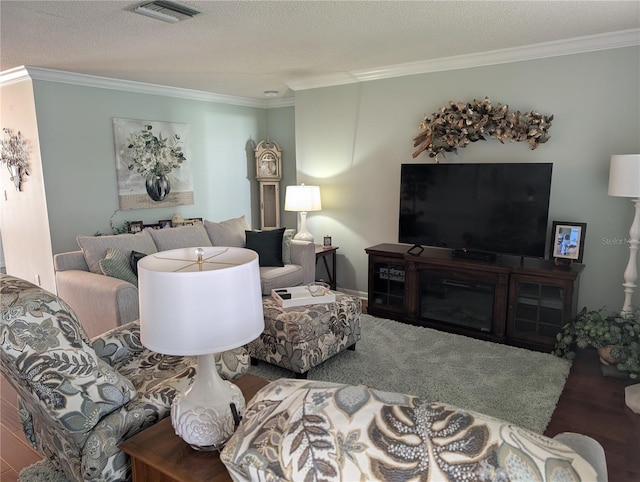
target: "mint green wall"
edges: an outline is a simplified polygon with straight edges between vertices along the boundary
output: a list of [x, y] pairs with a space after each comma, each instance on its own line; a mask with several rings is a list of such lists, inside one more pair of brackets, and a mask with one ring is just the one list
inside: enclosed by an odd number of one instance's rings
[[[579, 306], [620, 310], [623, 303], [623, 272], [629, 256], [628, 245], [610, 241], [627, 238], [633, 215], [632, 205], [628, 200], [607, 196], [609, 162], [611, 154], [640, 153], [640, 48], [626, 48], [484, 67], [417, 75], [297, 92], [295, 117], [298, 181], [321, 185], [323, 210], [308, 216], [308, 227], [318, 241], [324, 234], [331, 234], [335, 245], [339, 246], [338, 283], [340, 288], [362, 292], [367, 291], [367, 259], [363, 249], [374, 244], [397, 241], [400, 164], [411, 162], [434, 162], [424, 154], [413, 160], [413, 139], [419, 132], [418, 125], [425, 113], [430, 114], [451, 101], [469, 101], [487, 96], [495, 103], [508, 104], [512, 110], [535, 111], [554, 116], [550, 141], [532, 152], [525, 143], [500, 144], [496, 139], [472, 144], [455, 154], [450, 154], [441, 162], [554, 162], [550, 220], [586, 222], [585, 270], [581, 280]], [[633, 304], [640, 305], [640, 297], [636, 291]]]
[[[193, 174], [195, 204], [175, 207], [119, 211], [114, 219], [116, 226], [127, 220], [140, 220], [151, 224], [180, 212], [185, 217], [201, 217], [212, 220], [222, 220], [245, 214], [255, 228], [260, 223], [254, 207], [258, 204], [253, 153], [254, 142], [265, 137], [267, 109], [247, 107], [147, 94], [129, 93], [123, 91], [71, 85], [46, 81], [34, 81], [34, 91], [52, 243], [54, 253], [77, 249], [75, 238], [78, 234], [92, 235], [98, 231], [110, 235], [109, 219], [118, 206], [112, 121], [113, 117], [185, 123], [190, 124], [190, 148]], [[290, 124], [277, 127], [289, 136], [285, 139], [290, 157], [293, 152], [293, 106], [276, 109], [281, 113], [274, 115], [275, 121]]]
[[297, 228], [297, 213], [293, 212], [284, 211], [285, 194], [287, 185], [295, 185], [297, 176], [296, 163], [295, 134], [295, 110], [291, 107], [267, 109], [266, 118], [267, 129], [266, 136], [278, 143], [282, 151], [282, 162], [283, 178], [280, 185], [281, 226], [289, 228]]

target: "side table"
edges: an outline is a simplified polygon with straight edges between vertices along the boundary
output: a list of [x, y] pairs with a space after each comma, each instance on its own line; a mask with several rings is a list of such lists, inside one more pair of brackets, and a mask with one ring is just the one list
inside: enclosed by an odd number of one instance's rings
[[[163, 482], [167, 481], [184, 482], [198, 482], [203, 481], [226, 482], [232, 480], [224, 464], [220, 461], [219, 452], [215, 451], [208, 452], [195, 450], [175, 434], [169, 416], [149, 428], [137, 434], [120, 444], [120, 448], [131, 457], [132, 474], [134, 482]], [[255, 395], [257, 391], [268, 384], [269, 380], [247, 374], [234, 381], [241, 390], [247, 402]]]
[[[335, 246], [331, 246], [315, 245], [316, 265], [319, 259], [322, 259], [329, 282], [330, 287], [332, 290], [336, 290], [336, 252], [339, 247]], [[331, 257], [331, 269], [327, 260], [328, 257]]]

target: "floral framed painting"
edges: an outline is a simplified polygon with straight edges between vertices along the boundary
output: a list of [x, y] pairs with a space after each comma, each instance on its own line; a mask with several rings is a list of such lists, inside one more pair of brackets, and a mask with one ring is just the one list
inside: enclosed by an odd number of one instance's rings
[[125, 210], [175, 206], [194, 204], [193, 181], [189, 148], [189, 124], [114, 118], [113, 123], [119, 208]]

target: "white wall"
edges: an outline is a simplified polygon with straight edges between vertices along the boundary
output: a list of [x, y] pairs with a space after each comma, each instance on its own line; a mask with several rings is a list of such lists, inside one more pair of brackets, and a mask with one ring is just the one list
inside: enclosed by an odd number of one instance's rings
[[38, 130], [36, 122], [32, 83], [27, 81], [9, 85], [2, 88], [1, 117], [1, 127], [12, 129], [15, 135], [20, 131], [28, 146], [30, 175], [25, 177], [22, 186], [22, 191], [17, 191], [5, 166], [1, 168], [0, 216], [2, 239], [2, 252], [7, 273], [37, 284], [50, 291], [55, 291], [55, 281], [53, 273], [53, 261], [51, 255], [51, 241], [48, 226], [46, 191], [44, 183], [42, 161], [40, 153]]
[[[631, 202], [607, 195], [609, 159], [612, 154], [640, 152], [640, 56], [638, 47], [626, 48], [499, 65], [401, 77], [335, 87], [306, 90], [296, 92], [296, 145], [299, 182], [316, 183], [321, 186], [323, 211], [308, 215], [308, 227], [317, 239], [328, 233], [339, 248], [338, 285], [344, 289], [367, 292], [367, 259], [364, 248], [383, 242], [397, 242], [400, 169], [402, 162], [434, 162], [424, 154], [412, 160], [413, 142], [424, 114], [430, 114], [451, 101], [469, 101], [487, 96], [495, 103], [508, 104], [512, 110], [535, 111], [554, 116], [550, 141], [532, 152], [525, 143], [500, 144], [497, 140], [474, 143], [441, 162], [554, 162], [554, 167], [549, 220], [586, 222], [585, 269], [581, 280], [579, 306], [619, 310], [623, 303], [622, 275], [629, 256], [628, 244], [611, 244], [607, 240], [627, 238], [633, 214]], [[633, 304], [640, 305], [640, 297], [636, 291]]]
[[295, 140], [295, 112], [294, 108], [269, 108], [266, 113], [266, 137], [277, 142], [282, 151], [282, 161], [283, 179], [280, 184], [281, 226], [289, 228], [297, 228], [297, 213], [283, 210], [285, 198], [286, 186], [297, 184], [297, 170]]

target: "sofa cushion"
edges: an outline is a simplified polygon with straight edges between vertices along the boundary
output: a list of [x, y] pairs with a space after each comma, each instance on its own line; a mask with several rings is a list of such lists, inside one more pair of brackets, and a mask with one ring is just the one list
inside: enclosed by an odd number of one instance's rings
[[246, 248], [256, 251], [259, 256], [259, 267], [275, 266], [280, 267], [285, 266], [282, 259], [283, 243], [283, 235], [286, 228], [281, 228], [267, 231], [246, 231]]
[[147, 230], [134, 234], [123, 234], [103, 236], [77, 236], [77, 241], [84, 254], [85, 260], [91, 272], [98, 274], [102, 274], [99, 262], [106, 257], [107, 250], [111, 247], [119, 249], [127, 258], [133, 250], [149, 254], [154, 253], [158, 251], [153, 239]]
[[263, 296], [270, 296], [273, 289], [297, 286], [304, 284], [304, 271], [300, 265], [289, 264], [281, 267], [260, 267], [260, 272], [261, 288]]
[[2, 276], [2, 289], [0, 327], [3, 369], [10, 369], [17, 372], [16, 377], [26, 381], [34, 397], [38, 398], [47, 409], [48, 415], [63, 425], [81, 446], [92, 428], [106, 415], [117, 409], [136, 396], [136, 391], [131, 382], [98, 357], [70, 307], [58, 297], [26, 281], [8, 276]]
[[230, 219], [217, 223], [206, 220], [203, 223], [213, 246], [245, 247], [245, 231], [252, 229], [244, 215], [240, 217]]
[[155, 243], [158, 251], [163, 251], [182, 248], [212, 246], [210, 239], [202, 223], [196, 222], [195, 224], [165, 229], [147, 229]]
[[119, 250], [115, 248], [109, 248], [105, 258], [99, 262], [100, 268], [105, 275], [121, 279], [129, 282], [137, 286], [138, 281], [137, 276], [133, 271], [130, 265], [129, 259]]

